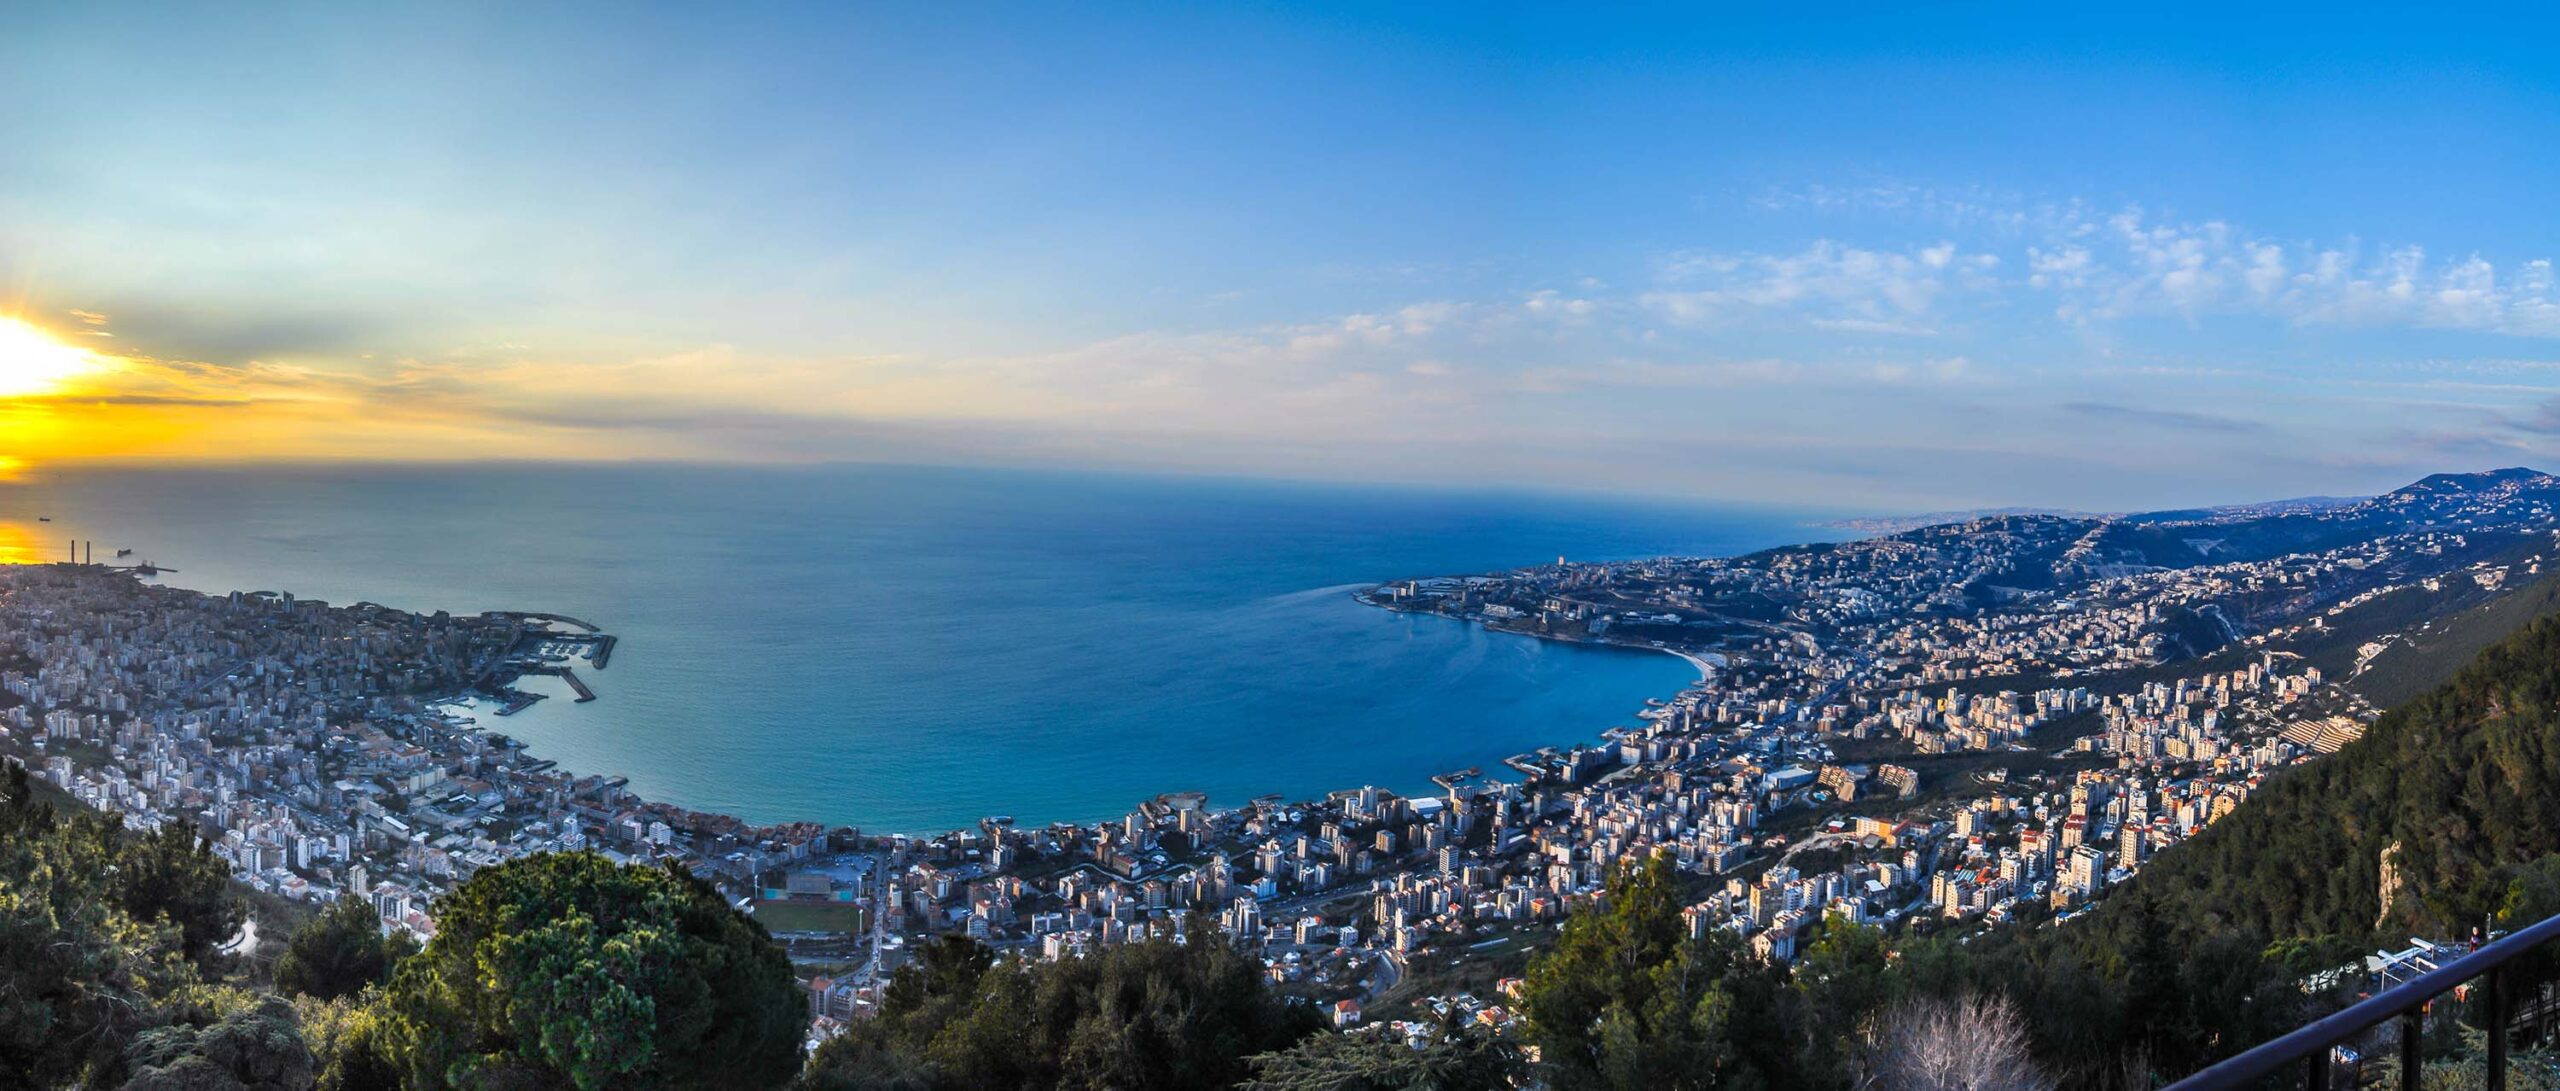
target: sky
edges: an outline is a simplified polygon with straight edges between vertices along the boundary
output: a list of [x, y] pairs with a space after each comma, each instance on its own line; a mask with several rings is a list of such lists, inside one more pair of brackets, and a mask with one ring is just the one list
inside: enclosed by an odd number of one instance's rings
[[1084, 6], [808, 5], [65, 6], [16, 12], [0, 46], [0, 400], [0, 472], [78, 463], [620, 459], [1060, 466], [1652, 494], [1903, 511], [2014, 504], [2109, 510], [2384, 490], [2430, 472], [2560, 463], [2560, 79], [2550, 15], [2144, 7], [2066, 16], [1992, 7], [1779, 9], [1134, 3]]

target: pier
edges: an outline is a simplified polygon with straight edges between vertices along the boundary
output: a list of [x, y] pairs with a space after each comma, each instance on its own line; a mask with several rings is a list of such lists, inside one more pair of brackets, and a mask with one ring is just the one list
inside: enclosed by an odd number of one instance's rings
[[[477, 687], [506, 701], [497, 715], [511, 715], [540, 698], [506, 687], [513, 679], [536, 674], [560, 677], [574, 692], [577, 704], [594, 701], [599, 696], [568, 666], [574, 657], [582, 657], [599, 671], [607, 665], [619, 639], [582, 620], [565, 615], [514, 611], [488, 611], [481, 616], [511, 625], [514, 637], [504, 651], [497, 653], [479, 673]], [[586, 630], [565, 632], [545, 627], [553, 622]]]
[[575, 692], [577, 704], [595, 700], [597, 695], [568, 666], [548, 665], [519, 665], [518, 669], [523, 673], [547, 675], [559, 677]]
[[1561, 778], [1564, 772], [1565, 756], [1553, 747], [1542, 747], [1535, 751], [1514, 755], [1503, 759], [1502, 764], [1523, 774], [1533, 783], [1550, 778]]
[[503, 705], [495, 711], [496, 716], [510, 716], [530, 707], [535, 703], [544, 698], [544, 695], [510, 688], [498, 691], [495, 695], [501, 699]]
[[1432, 782], [1454, 797], [1461, 794], [1483, 790], [1499, 783], [1485, 776], [1482, 767], [1478, 766], [1436, 775], [1431, 778]]

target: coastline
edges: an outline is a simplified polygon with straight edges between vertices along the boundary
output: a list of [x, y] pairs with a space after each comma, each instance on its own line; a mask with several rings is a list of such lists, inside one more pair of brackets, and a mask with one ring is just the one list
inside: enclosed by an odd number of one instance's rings
[[[1355, 584], [1350, 597], [1365, 606], [1397, 614], [1434, 617], [1466, 624], [1488, 632], [1580, 647], [1612, 649], [1633, 652], [1658, 652], [1680, 659], [1698, 671], [1698, 679], [1660, 698], [1648, 698], [1648, 707], [1635, 713], [1640, 718], [1649, 715], [1653, 709], [1693, 692], [1712, 687], [1718, 673], [1727, 667], [1720, 653], [1698, 653], [1656, 642], [1637, 643], [1585, 638], [1500, 626], [1477, 614], [1456, 614], [1400, 606], [1379, 600], [1375, 593], [1388, 583]], [[1551, 746], [1582, 746], [1585, 742], [1547, 743]], [[1608, 729], [1603, 729], [1598, 736], [1605, 739]]]
[[[583, 849], [695, 868], [743, 905], [780, 898], [778, 875], [858, 854], [878, 886], [873, 940], [962, 929], [1041, 958], [1174, 933], [1214, 909], [1226, 934], [1304, 947], [1307, 918], [1376, 957], [1477, 948], [1482, 928], [1539, 929], [1600, 883], [1603, 865], [1645, 845], [1680, 845], [1682, 866], [1713, 878], [1792, 861], [1854, 820], [1884, 822], [1893, 838], [1939, 839], [1951, 792], [2066, 791], [2093, 772], [2143, 791], [2125, 753], [2171, 773], [2226, 755], [2174, 801], [2202, 821], [2146, 826], [2165, 848], [2308, 751], [2267, 740], [2303, 711], [2335, 711], [2309, 642], [2236, 671], [2199, 663], [2204, 681], [2163, 694], [2147, 672], [2190, 660], [2115, 641], [2096, 649], [2065, 639], [2095, 626], [2126, 633], [2172, 608], [2211, 612], [2232, 592], [2298, 585], [2304, 563], [2296, 554], [2179, 569], [2174, 579], [2130, 581], [2055, 565], [2056, 611], [2032, 602], [2009, 612], [2037, 626], [1984, 645], [1977, 615], [1947, 610], [1979, 579], [2058, 552], [2088, 531], [2061, 520], [2024, 520], [1810, 553], [1554, 565], [1487, 575], [1431, 577], [1285, 595], [1346, 618], [1371, 608], [1475, 624], [1473, 629], [1368, 615], [1359, 637], [1466, 654], [1449, 679], [1488, 662], [1554, 699], [1537, 719], [1484, 711], [1361, 741], [1334, 773], [1267, 763], [1121, 766], [1080, 751], [1079, 800], [1142, 799], [1123, 818], [1019, 824], [1003, 815], [953, 821], [942, 835], [788, 821], [802, 807], [653, 804], [619, 777], [579, 776], [496, 736], [483, 715], [462, 726], [411, 702], [464, 690], [483, 709], [496, 670], [543, 675], [568, 658], [557, 615], [414, 613], [257, 594], [215, 597], [67, 564], [2, 598], [28, 634], [25, 693], [45, 719], [15, 716], [58, 784], [94, 805], [224, 827], [224, 855], [248, 881], [293, 897], [370, 889], [387, 918], [430, 931], [425, 905], [474, 870], [527, 853]], [[2491, 497], [2505, 523], [2451, 537], [2438, 526], [2485, 503], [2423, 491], [2387, 522], [2356, 512], [2363, 539], [2313, 556], [2308, 574], [2326, 582], [2295, 618], [2325, 618], [2421, 580], [2449, 612], [2497, 591], [2504, 579], [2445, 580], [2462, 570], [2533, 573], [2548, 559], [2548, 500]], [[1845, 889], [1853, 915], [1922, 913], [2000, 921], [2028, 906], [2075, 911], [2104, 890], [2101, 880], [1935, 866], [1879, 882], [1867, 859], [1849, 858], [1820, 876], [1761, 870], [1752, 894], [1732, 882], [1696, 909], [1780, 953]], [[1597, 671], [1669, 691], [1676, 672], [1658, 661], [1501, 644], [1486, 633], [1675, 655], [1700, 675], [1616, 727], [1590, 714], [1602, 692], [1559, 683]], [[995, 752], [1000, 779], [954, 784], [901, 764], [891, 775], [962, 808], [1055, 810], [1020, 788], [1042, 775], [1026, 749]], [[1432, 778], [1447, 793], [1405, 790], [1412, 767], [1465, 741], [1512, 757]], [[650, 742], [608, 728], [571, 764], [594, 768], [650, 753]], [[1314, 710], [1333, 696], [1264, 661], [1275, 682], [1248, 696]], [[83, 676], [81, 655], [103, 645], [127, 661], [182, 661], [188, 669]], [[259, 806], [218, 810], [195, 785], [236, 778]], [[1781, 884], [1814, 883], [1795, 911], [1761, 912]], [[70, 715], [75, 707], [124, 709], [130, 697], [152, 722]], [[785, 777], [810, 776], [825, 764], [767, 762]], [[314, 774], [286, 783], [255, 770], [297, 765]], [[1248, 798], [1253, 780], [1305, 787]], [[2236, 708], [2228, 725], [2179, 710]], [[2304, 622], [2234, 643], [2287, 640]], [[1323, 791], [1394, 767], [1365, 788]], [[293, 675], [245, 666], [291, 661]]]
[[1700, 682], [1711, 681], [1721, 665], [1711, 661], [1700, 654], [1664, 646], [1651, 646], [1656, 650], [1672, 655], [1690, 663], [1700, 671]]
[[[470, 676], [445, 689], [406, 692], [397, 699], [444, 732], [474, 736], [496, 751], [515, 755], [507, 761], [519, 774], [568, 783], [584, 781], [627, 785], [627, 773], [607, 764], [560, 755], [510, 725], [508, 711], [553, 704], [545, 695], [516, 689], [522, 678], [559, 673], [558, 666], [533, 659], [547, 640], [605, 640], [605, 634], [573, 618], [568, 629], [554, 623], [553, 616], [493, 609], [468, 618], [513, 632], [515, 638], [474, 666]], [[792, 829], [881, 830], [872, 837], [927, 840], [973, 829], [973, 825], [897, 827], [869, 827], [856, 817], [835, 821], [790, 813], [761, 822], [719, 805], [697, 808], [633, 790], [623, 795], [630, 803], [688, 826], [760, 831]], [[1334, 783], [1289, 793], [1241, 794], [1204, 810], [1232, 814], [1251, 808], [1251, 800], [1277, 795], [1310, 805], [1374, 784], [1398, 793], [1428, 795], [1435, 780], [1470, 764], [1493, 765], [1495, 761], [1456, 752], [1420, 782], [1406, 784], [1402, 775]], [[1567, 639], [1484, 624], [1480, 619], [1442, 616], [1445, 620], [1469, 622], [1484, 631], [1598, 648], [1664, 652], [1693, 665], [1701, 682], [1713, 677], [1713, 663], [1680, 649], [1596, 640]], [[1050, 828], [1095, 829], [1115, 822], [1114, 813], [1145, 806], [1150, 799], [1197, 788], [1175, 782], [1093, 813], [1039, 823]], [[1583, 747], [1600, 744], [1613, 719], [1644, 713], [1640, 706], [1619, 714], [1597, 714], [1577, 730], [1538, 740], [1523, 749]], [[425, 624], [436, 615], [364, 602], [337, 608], [314, 600], [298, 600], [311, 607]], [[211, 605], [222, 597], [197, 589], [133, 578], [135, 587]], [[1367, 597], [1379, 584], [1354, 583], [1315, 588], [1300, 595], [1349, 595], [1364, 606], [1384, 608]], [[1693, 687], [1694, 683], [1644, 698], [1667, 700]], [[1009, 805], [999, 805], [991, 814], [1013, 813]], [[40, 569], [61, 566], [39, 563], [17, 567]], [[289, 603], [283, 592], [261, 592]], [[598, 643], [590, 649], [600, 652], [611, 646]]]
[[[1371, 600], [1368, 593], [1384, 585], [1355, 581], [1294, 593], [1303, 596], [1347, 594], [1362, 605], [1394, 613], [1429, 614], [1492, 633], [1587, 648], [1663, 653], [1682, 660], [1698, 671], [1697, 680], [1654, 697], [1626, 715], [1642, 718], [1656, 702], [1666, 702], [1712, 681], [1720, 666], [1699, 653], [1664, 646], [1576, 638], [1511, 629], [1486, 623], [1483, 619], [1399, 609]], [[487, 739], [504, 739], [509, 747], [566, 777], [625, 781], [626, 773], [572, 766], [542, 754], [536, 743], [506, 729], [498, 696], [467, 687], [462, 692], [425, 703], [452, 729], [471, 732]], [[702, 809], [634, 795], [653, 806], [726, 821], [754, 831], [814, 827], [862, 830], [873, 828], [860, 821], [835, 822], [802, 816], [761, 823], [726, 809]], [[1285, 797], [1294, 805], [1310, 805], [1360, 791], [1363, 785], [1330, 786], [1296, 795], [1272, 792], [1202, 809], [1211, 814], [1240, 814], [1250, 809], [1255, 799]], [[888, 830], [864, 836], [926, 842], [973, 830], [977, 826], [958, 826], [945, 829]], [[1603, 743], [1611, 726], [1603, 722], [1572, 737], [1546, 740], [1542, 747], [1571, 748]], [[1059, 818], [1038, 824], [1047, 828], [1097, 829], [1119, 821], [1111, 814], [1082, 818]], [[1174, 787], [1131, 801], [1119, 809], [1127, 812], [1194, 789]], [[1459, 770], [1454, 756], [1448, 769], [1430, 775], [1432, 783]]]
[[[479, 720], [565, 768], [624, 774], [641, 793], [766, 824], [805, 818], [920, 834], [970, 826], [990, 812], [1032, 821], [1109, 819], [1167, 787], [1202, 788], [1225, 802], [1276, 792], [1310, 796], [1371, 782], [1430, 793], [1429, 775], [1592, 734], [1697, 676], [1652, 659], [1539, 653], [1460, 626], [1392, 626], [1344, 594], [1365, 582], [1418, 573], [1494, 571], [1541, 557], [1737, 553], [1797, 539], [1798, 515], [1458, 496], [1417, 511], [1353, 490], [1263, 491], [1182, 480], [1063, 489], [1061, 481], [856, 467], [817, 475], [670, 469], [420, 471], [383, 488], [366, 472], [300, 479], [123, 473], [63, 479], [59, 524], [107, 545], [137, 543], [187, 571], [161, 583], [210, 593], [275, 586], [345, 604], [368, 600], [419, 612], [558, 608], [606, 624], [627, 643], [604, 676], [574, 664], [604, 699], [586, 710], [556, 678], [528, 677], [517, 688], [554, 695], [509, 718], [484, 701]], [[833, 517], [949, 494], [909, 518], [849, 522], [840, 562], [810, 563], [836, 547], [773, 513], [810, 502]], [[502, 502], [447, 549], [416, 551], [436, 512], [496, 498]], [[569, 497], [597, 520], [590, 529], [561, 528], [506, 497]], [[281, 542], [266, 542], [224, 513], [246, 508], [277, 513]], [[1028, 657], [977, 654], [990, 641], [1048, 648]]]
[[[1475, 627], [1486, 632], [1582, 647], [1668, 654], [1687, 663], [1699, 672], [1697, 680], [1647, 702], [1667, 702], [1712, 682], [1722, 665], [1702, 654], [1668, 646], [1576, 638], [1500, 627], [1477, 617], [1456, 617], [1428, 611], [1404, 610], [1374, 600], [1370, 594], [1385, 584], [1354, 581], [1295, 593], [1306, 596], [1345, 594], [1363, 605], [1393, 613], [1428, 614]], [[527, 740], [502, 730], [478, 704], [492, 699], [489, 694], [467, 691], [442, 703], [460, 706], [446, 717], [451, 726], [486, 737], [503, 737], [529, 759], [541, 757]], [[725, 811], [696, 809], [669, 802], [651, 801], [654, 805], [727, 820], [748, 829], [765, 830], [814, 826], [838, 829], [864, 829], [861, 822], [832, 823], [810, 818], [789, 818], [765, 824]], [[866, 836], [890, 839], [926, 841], [966, 832], [976, 827], [962, 826], [940, 831], [886, 832]], [[1548, 741], [1545, 747], [1570, 748], [1593, 745], [1605, 740], [1609, 727], [1589, 728], [1582, 737]], [[1357, 786], [1324, 788], [1291, 800], [1293, 805], [1312, 805], [1362, 790]], [[1048, 828], [1094, 829], [1111, 825], [1116, 819], [1104, 816], [1084, 819], [1059, 819], [1040, 824]], [[1238, 815], [1252, 808], [1254, 799], [1287, 798], [1286, 793], [1272, 793], [1223, 806], [1211, 805], [1201, 808], [1207, 814]], [[563, 775], [623, 780], [623, 774], [570, 768], [545, 760]], [[1142, 808], [1191, 789], [1171, 788], [1129, 804], [1130, 809]], [[1431, 776], [1434, 783], [1459, 771], [1454, 767]], [[1641, 718], [1655, 706], [1649, 705], [1629, 714]]]
[[1456, 614], [1401, 606], [1381, 601], [1371, 593], [1388, 584], [1360, 584], [1350, 597], [1364, 605], [1393, 613], [1432, 616], [1476, 626], [1486, 631], [1569, 645], [1668, 654], [1689, 663], [1700, 672], [1699, 683], [1711, 682], [1719, 671], [1726, 668], [1719, 653], [1697, 653], [1656, 642], [1636, 643], [1585, 638], [1500, 626], [1476, 614]]

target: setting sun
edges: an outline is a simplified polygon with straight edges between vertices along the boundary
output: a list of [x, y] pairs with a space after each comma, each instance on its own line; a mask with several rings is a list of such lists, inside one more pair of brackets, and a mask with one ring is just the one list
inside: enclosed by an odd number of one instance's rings
[[49, 391], [61, 380], [92, 368], [94, 355], [88, 350], [62, 344], [38, 328], [14, 318], [0, 318], [0, 397], [34, 394]]

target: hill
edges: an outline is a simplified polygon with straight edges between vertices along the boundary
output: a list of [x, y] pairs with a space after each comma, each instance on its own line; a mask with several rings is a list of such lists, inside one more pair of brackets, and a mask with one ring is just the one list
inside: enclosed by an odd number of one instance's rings
[[[2560, 850], [2560, 617], [2549, 616], [2560, 591], [2546, 582], [2463, 616], [2466, 623], [2413, 648], [2395, 677], [2416, 677], [2463, 646], [2528, 612], [2539, 618], [2489, 645], [2449, 681], [2388, 711], [2361, 739], [2333, 756], [2272, 778], [2232, 815], [2153, 861], [2131, 885], [2144, 901], [2201, 931], [2231, 929], [2270, 939], [2372, 935], [2387, 925], [2391, 934], [2467, 932], [2497, 906], [2509, 870]], [[2099, 912], [2100, 919], [2122, 915], [2118, 897]]]
[[2349, 680], [2349, 686], [2379, 708], [2405, 703], [2450, 678], [2486, 648], [2538, 619], [2560, 612], [2560, 574], [2546, 576], [2514, 592], [2447, 617], [2427, 621], [2407, 629], [2383, 651], [2373, 657]]
[[2335, 505], [2287, 503], [2140, 515], [2110, 521], [2092, 535], [2088, 550], [2100, 563], [2168, 568], [2257, 560], [2330, 548], [2383, 535], [2422, 528], [2479, 529], [2547, 526], [2555, 508], [2560, 508], [2560, 479], [2531, 469], [2511, 468], [2473, 473], [2437, 474], [2376, 497]]

